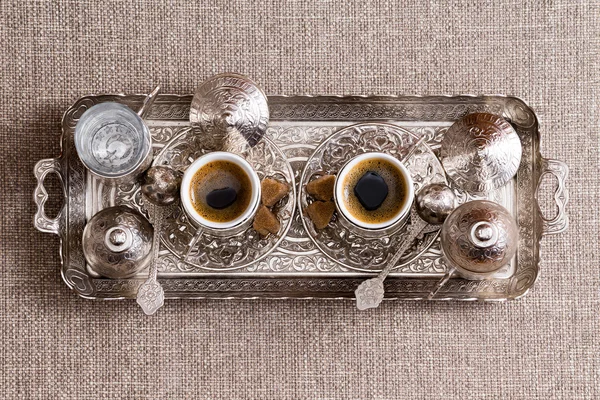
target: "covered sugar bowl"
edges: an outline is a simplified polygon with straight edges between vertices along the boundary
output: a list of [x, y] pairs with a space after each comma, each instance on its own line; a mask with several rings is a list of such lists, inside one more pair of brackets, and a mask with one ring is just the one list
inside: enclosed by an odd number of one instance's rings
[[445, 221], [441, 231], [441, 243], [444, 254], [450, 264], [464, 277], [470, 279], [484, 279], [510, 262], [518, 247], [518, 228], [515, 220], [508, 210], [496, 203], [485, 200], [477, 200], [465, 203], [455, 209]]
[[142, 214], [126, 206], [117, 206], [104, 209], [93, 216], [85, 227], [82, 241], [84, 254], [87, 262], [96, 273], [109, 278], [118, 279], [128, 278], [145, 269], [151, 261], [152, 257], [153, 227]]

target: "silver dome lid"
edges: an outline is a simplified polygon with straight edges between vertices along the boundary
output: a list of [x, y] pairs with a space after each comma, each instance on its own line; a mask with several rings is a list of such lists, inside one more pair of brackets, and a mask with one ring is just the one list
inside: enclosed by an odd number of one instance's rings
[[93, 270], [100, 275], [115, 279], [119, 279], [131, 277], [148, 266], [152, 258], [153, 228], [147, 219], [140, 213], [126, 206], [117, 206], [101, 210], [92, 217], [85, 227], [82, 240], [83, 249], [86, 260]]
[[514, 177], [519, 167], [522, 153], [522, 146], [518, 135], [510, 123], [500, 116], [486, 113], [472, 113], [454, 123], [445, 134], [441, 144], [441, 162], [448, 175], [454, 182], [458, 186], [470, 193], [484, 193], [498, 188], [504, 185]]

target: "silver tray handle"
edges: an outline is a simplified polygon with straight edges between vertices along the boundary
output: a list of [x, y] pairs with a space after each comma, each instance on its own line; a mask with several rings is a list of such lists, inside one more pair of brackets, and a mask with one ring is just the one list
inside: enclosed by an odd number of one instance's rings
[[34, 225], [39, 231], [50, 233], [59, 234], [60, 224], [60, 220], [64, 211], [65, 206], [60, 210], [54, 219], [49, 218], [45, 212], [44, 206], [48, 198], [48, 193], [44, 186], [44, 180], [49, 173], [55, 173], [60, 180], [64, 190], [64, 179], [61, 170], [59, 159], [42, 159], [35, 165], [34, 174], [37, 180], [37, 185], [34, 192], [34, 201], [37, 206], [37, 210], [34, 216]]
[[554, 200], [557, 206], [557, 213], [553, 218], [549, 219], [544, 216], [540, 208], [540, 213], [542, 221], [542, 235], [546, 235], [557, 234], [565, 231], [568, 227], [568, 217], [565, 209], [569, 199], [569, 194], [566, 186], [566, 182], [569, 170], [566, 164], [557, 160], [541, 158], [541, 172], [537, 187], [535, 191], [535, 197], [538, 202], [539, 209], [539, 198], [538, 198], [540, 186], [544, 176], [549, 173], [556, 177], [558, 185], [554, 193]]

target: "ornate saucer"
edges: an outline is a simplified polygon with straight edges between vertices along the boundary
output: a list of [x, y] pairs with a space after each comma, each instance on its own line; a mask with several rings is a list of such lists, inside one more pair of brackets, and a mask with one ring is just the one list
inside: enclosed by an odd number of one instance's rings
[[252, 147], [242, 135], [228, 135], [225, 140], [217, 134], [206, 135], [190, 128], [183, 131], [175, 137], [155, 156], [153, 165], [167, 165], [182, 172], [197, 158], [209, 152], [223, 149], [223, 143], [226, 143], [226, 149], [243, 157], [252, 165], [261, 180], [266, 177], [277, 179], [288, 184], [290, 188], [290, 193], [273, 207], [273, 211], [277, 216], [281, 225], [279, 231], [276, 235], [271, 234], [265, 238], [261, 237], [251, 226], [228, 236], [216, 236], [207, 231], [199, 230], [193, 226], [180, 206], [174, 207], [174, 211], [163, 224], [161, 242], [173, 254], [163, 262], [174, 262], [173, 257], [177, 258], [177, 269], [182, 271], [213, 270], [217, 271], [241, 269], [262, 259], [275, 249], [285, 236], [292, 223], [296, 204], [296, 198], [294, 173], [284, 154], [272, 141], [265, 137]]
[[[313, 200], [306, 190], [307, 183], [323, 175], [336, 174], [347, 161], [359, 154], [369, 152], [383, 152], [401, 160], [419, 140], [417, 136], [397, 126], [383, 123], [363, 123], [344, 128], [328, 137], [314, 152], [307, 161], [301, 177], [298, 197], [301, 219], [308, 235], [319, 249], [332, 260], [350, 269], [366, 272], [380, 271], [390, 261], [396, 250], [406, 238], [409, 226], [415, 222], [410, 219], [404, 224], [374, 237], [341, 221], [336, 210], [332, 220], [325, 229], [316, 230], [312, 222], [305, 212], [306, 208]], [[432, 183], [448, 184], [442, 165], [429, 146], [423, 143], [417, 148], [415, 152], [405, 164], [411, 175], [417, 192], [423, 187]], [[396, 269], [411, 262], [428, 249], [438, 236], [439, 229], [416, 238], [408, 250], [393, 269]]]

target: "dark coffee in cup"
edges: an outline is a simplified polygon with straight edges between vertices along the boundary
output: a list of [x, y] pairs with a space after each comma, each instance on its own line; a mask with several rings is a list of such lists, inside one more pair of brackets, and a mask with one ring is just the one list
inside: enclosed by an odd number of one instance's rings
[[404, 174], [394, 163], [383, 157], [376, 157], [363, 159], [351, 167], [346, 173], [342, 182], [342, 201], [348, 213], [357, 220], [364, 224], [383, 224], [396, 218], [406, 206], [410, 198], [408, 187], [409, 183]]
[[252, 184], [249, 176], [240, 165], [228, 160], [216, 160], [207, 163], [199, 168], [194, 174], [190, 182], [190, 199], [195, 212], [205, 219], [215, 223], [224, 223], [232, 221], [241, 216], [249, 208], [252, 197]]

